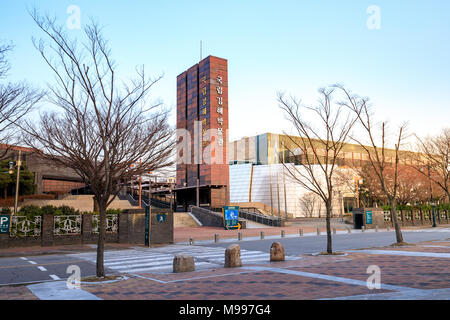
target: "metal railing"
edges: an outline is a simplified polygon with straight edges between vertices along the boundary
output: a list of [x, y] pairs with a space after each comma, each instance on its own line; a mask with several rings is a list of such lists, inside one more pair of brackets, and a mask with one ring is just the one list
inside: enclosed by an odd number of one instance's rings
[[70, 235], [81, 234], [81, 230], [82, 216], [80, 215], [63, 215], [59, 216], [54, 216], [54, 235]]
[[240, 209], [239, 213], [239, 217], [252, 221], [270, 226], [281, 227], [282, 225], [282, 221], [281, 217], [269, 216], [260, 213], [247, 211], [247, 207], [246, 209]]
[[[118, 223], [119, 215], [117, 214], [107, 214], [106, 217], [106, 232], [113, 233], [117, 233], [118, 231]], [[92, 233], [97, 234], [99, 233], [99, 215], [93, 215], [92, 218]]]
[[25, 217], [27, 216], [11, 216], [11, 228], [10, 237], [19, 237], [36, 236], [40, 236], [41, 234], [42, 220], [42, 216], [37, 216], [30, 218]]

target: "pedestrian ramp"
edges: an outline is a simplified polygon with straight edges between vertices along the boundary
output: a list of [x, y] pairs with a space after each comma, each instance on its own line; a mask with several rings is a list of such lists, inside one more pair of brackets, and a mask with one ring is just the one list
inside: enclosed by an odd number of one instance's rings
[[[104, 256], [104, 266], [111, 271], [119, 273], [163, 273], [172, 272], [173, 268], [173, 260], [174, 256], [180, 254], [193, 256], [195, 262], [196, 270], [211, 269], [224, 266], [225, 248], [219, 247], [211, 247], [187, 245], [172, 245], [170, 246], [155, 248], [137, 248], [133, 249], [105, 251]], [[270, 263], [270, 254], [265, 252], [241, 249], [241, 260], [243, 265], [258, 264]], [[95, 264], [96, 260], [96, 252], [89, 252], [87, 253], [69, 254], [68, 256], [89, 261]], [[296, 260], [300, 257], [286, 256], [286, 260]]]

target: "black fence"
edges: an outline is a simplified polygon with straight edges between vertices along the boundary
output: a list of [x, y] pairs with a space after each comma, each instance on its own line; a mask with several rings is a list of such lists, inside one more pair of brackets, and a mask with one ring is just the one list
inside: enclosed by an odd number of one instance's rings
[[241, 218], [245, 219], [266, 225], [276, 227], [281, 227], [282, 225], [282, 221], [281, 217], [269, 216], [259, 213], [257, 209], [255, 209], [252, 213], [249, 209], [245, 208], [247, 209], [240, 209], [239, 214]]

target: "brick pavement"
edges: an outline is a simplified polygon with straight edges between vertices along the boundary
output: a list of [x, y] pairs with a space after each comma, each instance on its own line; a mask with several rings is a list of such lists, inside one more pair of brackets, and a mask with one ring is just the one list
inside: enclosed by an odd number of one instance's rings
[[[414, 246], [395, 248], [390, 247], [378, 248], [378, 250], [393, 251], [393, 254], [386, 255], [365, 253], [354, 250], [343, 256], [322, 256], [302, 255], [300, 260], [273, 263], [259, 264], [257, 270], [251, 265], [247, 265], [242, 268], [225, 269], [220, 266], [214, 269], [179, 274], [167, 273], [148, 273], [130, 274], [128, 279], [108, 284], [83, 284], [82, 289], [103, 299], [162, 300], [287, 300], [320, 299], [366, 295], [371, 295], [390, 292], [395, 294], [399, 290], [419, 289], [420, 294], [426, 294], [427, 290], [434, 289], [450, 288], [449, 259], [436, 257], [417, 257], [393, 255], [397, 251], [407, 251], [445, 253], [450, 252], [450, 242], [439, 242], [427, 241]], [[381, 273], [381, 281], [383, 285], [399, 286], [393, 289], [389, 287], [382, 290], [371, 290], [364, 286], [368, 277], [367, 268], [372, 265], [380, 266]], [[23, 287], [0, 287], [0, 299], [36, 299], [27, 288]], [[441, 297], [450, 300], [450, 295]]]

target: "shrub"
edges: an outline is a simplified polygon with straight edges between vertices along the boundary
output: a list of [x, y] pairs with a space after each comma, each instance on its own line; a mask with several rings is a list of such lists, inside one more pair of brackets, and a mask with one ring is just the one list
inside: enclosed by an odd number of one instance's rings
[[25, 216], [30, 219], [36, 216], [38, 216], [42, 215], [42, 210], [38, 206], [32, 205], [27, 205], [29, 206], [24, 206], [18, 211], [18, 215], [23, 216]]
[[0, 214], [4, 214], [7, 215], [12, 213], [12, 210], [8, 207], [3, 207], [5, 208], [1, 208], [0, 213]]

